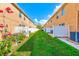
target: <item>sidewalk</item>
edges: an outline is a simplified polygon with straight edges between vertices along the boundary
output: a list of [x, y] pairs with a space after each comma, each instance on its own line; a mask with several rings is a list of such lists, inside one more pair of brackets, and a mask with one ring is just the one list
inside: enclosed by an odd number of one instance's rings
[[60, 38], [58, 39], [70, 45], [79, 50], [79, 44], [70, 40], [71, 39], [65, 38]]
[[[67, 38], [60, 38], [58, 39], [70, 45], [79, 50], [79, 44]], [[51, 35], [52, 37], [52, 34], [48, 34]]]

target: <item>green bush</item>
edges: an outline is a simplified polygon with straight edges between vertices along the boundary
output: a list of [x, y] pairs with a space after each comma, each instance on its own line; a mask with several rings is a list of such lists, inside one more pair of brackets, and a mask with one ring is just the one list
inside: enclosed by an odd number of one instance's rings
[[8, 36], [5, 37], [7, 38], [2, 39], [4, 40], [0, 42], [0, 56], [3, 56], [8, 55], [8, 52], [9, 54], [12, 50], [12, 42], [18, 42], [24, 39], [25, 37], [26, 36], [22, 33], [17, 34]]
[[1, 41], [0, 44], [0, 56], [4, 56], [9, 54], [7, 53], [10, 53], [12, 49], [12, 44], [11, 40], [3, 40], [5, 41]]
[[26, 36], [22, 33], [19, 33], [16, 38], [17, 39], [20, 41], [24, 39], [25, 37]]
[[12, 40], [12, 42], [20, 41], [24, 39], [25, 37], [26, 36], [22, 33], [17, 33], [19, 34], [10, 35], [12, 36], [5, 38], [11, 40]]

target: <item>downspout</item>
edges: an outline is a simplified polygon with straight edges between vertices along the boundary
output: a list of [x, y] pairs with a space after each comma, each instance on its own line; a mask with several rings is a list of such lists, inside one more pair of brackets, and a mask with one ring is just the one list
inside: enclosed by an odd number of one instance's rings
[[76, 17], [76, 25], [75, 23], [76, 27], [76, 32], [75, 34], [76, 44], [78, 40], [77, 39], [77, 19], [78, 13], [76, 11], [76, 5], [75, 3], [75, 7]]

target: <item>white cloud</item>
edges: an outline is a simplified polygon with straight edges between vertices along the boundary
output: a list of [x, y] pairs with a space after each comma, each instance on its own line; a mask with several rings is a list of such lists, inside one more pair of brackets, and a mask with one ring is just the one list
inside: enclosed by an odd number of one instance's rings
[[58, 5], [57, 5], [54, 10], [55, 11], [51, 11], [53, 12], [47, 16], [48, 19], [60, 8], [62, 4]]
[[52, 15], [53, 14], [50, 14], [46, 17], [50, 18]]
[[36, 18], [33, 20], [36, 22], [38, 22], [38, 19]]
[[36, 24], [39, 24], [44, 25], [54, 13], [60, 8], [62, 4], [57, 6], [56, 6], [54, 10], [51, 14], [48, 14], [45, 18], [41, 19], [38, 21], [38, 19], [36, 17], [34, 20]]
[[49, 19], [52, 15], [52, 14], [47, 15], [45, 18], [39, 20], [39, 22], [37, 18], [34, 19], [35, 24], [39, 24], [44, 25]]
[[52, 14], [53, 15], [64, 3], [61, 4], [56, 6]]
[[42, 19], [38, 22], [42, 25], [44, 25], [47, 21], [48, 20]]
[[37, 18], [34, 19], [35, 24], [41, 24], [42, 25], [46, 23], [48, 19], [40, 19], [39, 22]]

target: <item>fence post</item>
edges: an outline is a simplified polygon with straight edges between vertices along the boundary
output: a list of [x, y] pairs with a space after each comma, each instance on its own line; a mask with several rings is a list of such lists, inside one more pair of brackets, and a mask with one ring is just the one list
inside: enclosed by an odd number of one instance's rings
[[70, 30], [69, 25], [67, 25], [68, 31], [68, 39], [70, 39]]
[[54, 36], [54, 24], [53, 26], [53, 38]]

